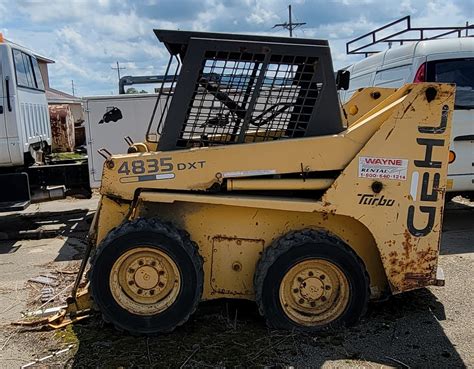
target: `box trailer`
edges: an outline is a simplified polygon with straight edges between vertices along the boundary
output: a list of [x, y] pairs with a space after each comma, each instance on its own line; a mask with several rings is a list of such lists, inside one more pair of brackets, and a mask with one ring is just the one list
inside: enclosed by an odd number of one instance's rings
[[[91, 188], [99, 188], [105, 159], [99, 152], [100, 149], [105, 148], [113, 154], [127, 152], [129, 145], [125, 139], [129, 138], [133, 141], [138, 142], [143, 140], [143, 132], [147, 130], [153, 110], [158, 98], [158, 94], [122, 94], [124, 95], [102, 96], [96, 96], [84, 97], [85, 119], [89, 175]], [[163, 102], [159, 101], [154, 119], [151, 125], [156, 126], [163, 112]]]

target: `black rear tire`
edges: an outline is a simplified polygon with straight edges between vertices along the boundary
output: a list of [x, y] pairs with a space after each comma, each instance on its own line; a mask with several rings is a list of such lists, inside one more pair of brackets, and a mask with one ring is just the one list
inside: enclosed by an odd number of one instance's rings
[[[152, 335], [171, 331], [185, 322], [196, 309], [201, 298], [203, 286], [203, 261], [197, 250], [197, 246], [191, 241], [186, 233], [178, 230], [173, 226], [155, 219], [146, 219], [142, 218], [125, 223], [111, 231], [98, 247], [91, 261], [91, 268], [89, 276], [91, 296], [96, 306], [102, 314], [105, 321], [113, 324], [118, 330], [136, 334]], [[109, 281], [114, 263], [125, 253], [140, 247], [155, 248], [169, 257], [175, 264], [179, 272], [180, 284], [179, 291], [173, 303], [163, 311], [152, 315], [137, 314], [124, 308], [114, 297]]]
[[[295, 330], [310, 332], [316, 332], [326, 330], [330, 328], [338, 328], [355, 324], [365, 312], [370, 294], [369, 284], [369, 277], [363, 262], [350, 247], [338, 238], [324, 231], [304, 230], [290, 233], [277, 240], [265, 250], [257, 266], [254, 281], [256, 296], [256, 301], [260, 312], [266, 319], [267, 325], [274, 329]], [[296, 265], [309, 260], [321, 260], [332, 263], [341, 271], [348, 283], [349, 288], [348, 301], [344, 309], [334, 320], [320, 324], [308, 325], [297, 322], [286, 313], [282, 304], [280, 296], [280, 287], [285, 275]]]

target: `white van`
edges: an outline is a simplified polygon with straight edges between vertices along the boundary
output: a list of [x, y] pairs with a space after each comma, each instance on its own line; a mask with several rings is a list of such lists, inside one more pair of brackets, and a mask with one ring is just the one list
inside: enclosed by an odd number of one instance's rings
[[463, 193], [472, 199], [474, 195], [474, 38], [470, 37], [459, 38], [417, 41], [410, 44], [389, 49], [371, 56], [347, 68], [350, 73], [350, 85], [348, 91], [341, 91], [341, 101], [346, 102], [356, 90], [362, 87], [380, 86], [397, 88], [406, 83], [421, 82], [447, 82], [456, 84], [455, 108], [452, 125], [450, 163], [448, 170], [448, 190], [451, 197], [459, 193]]
[[15, 44], [7, 42], [0, 33], [0, 160], [0, 167], [13, 167], [22, 166], [35, 161], [35, 151], [51, 145], [51, 129], [46, 96], [42, 78], [36, 57], [30, 51]]

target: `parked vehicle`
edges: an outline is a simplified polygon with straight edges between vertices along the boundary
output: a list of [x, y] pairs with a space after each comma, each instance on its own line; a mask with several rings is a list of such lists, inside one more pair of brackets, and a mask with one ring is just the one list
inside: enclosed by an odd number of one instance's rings
[[[129, 145], [124, 139], [129, 137], [132, 141], [139, 142], [143, 141], [143, 132], [146, 131], [158, 96], [157, 94], [122, 94], [124, 95], [104, 96], [96, 96], [84, 97], [85, 120], [89, 176], [91, 188], [99, 188], [101, 183], [103, 167], [105, 159], [99, 152], [100, 149], [105, 148], [113, 154], [118, 154], [127, 152]], [[159, 119], [162, 113], [162, 108], [160, 103], [155, 121]], [[154, 121], [154, 125], [158, 124]]]
[[[65, 309], [49, 319], [50, 327], [58, 327], [85, 318], [94, 307], [119, 330], [146, 335], [169, 332], [187, 321], [200, 301], [222, 298], [253, 299], [271, 328], [313, 332], [355, 324], [365, 312], [368, 301], [430, 285], [445, 284], [438, 261], [451, 123], [455, 93], [453, 85], [434, 83], [408, 84], [399, 89], [380, 89], [377, 96], [368, 88], [354, 96], [360, 116], [342, 116], [336, 90], [348, 87], [339, 74], [335, 82], [328, 42], [323, 40], [179, 31], [154, 30], [170, 53], [170, 61], [179, 60], [177, 71], [167, 73], [176, 83], [173, 94], [158, 94], [168, 108], [157, 126], [143, 132], [144, 142], [131, 144], [126, 153], [106, 156], [100, 192], [101, 199], [89, 233], [89, 243]], [[121, 115], [113, 108], [100, 119], [113, 121]], [[86, 265], [90, 265], [87, 283], [81, 284]]]
[[38, 199], [50, 198], [64, 195], [64, 190], [60, 188], [51, 189], [52, 185], [64, 185], [68, 188], [78, 188], [89, 182], [84, 180], [84, 174], [87, 178], [87, 163], [83, 162], [53, 162], [49, 157], [51, 150], [52, 137], [48, 107], [43, 81], [35, 54], [30, 50], [6, 41], [0, 33], [0, 191], [0, 211], [20, 210], [28, 206], [33, 194]]
[[343, 102], [348, 101], [355, 91], [363, 87], [389, 87], [398, 88], [406, 83], [431, 82], [447, 82], [456, 84], [455, 110], [453, 120], [448, 171], [448, 184], [449, 198], [461, 193], [473, 199], [474, 192], [474, 38], [470, 37], [448, 39], [422, 40], [406, 45], [395, 47], [371, 56], [347, 68], [351, 76], [349, 89], [341, 92], [341, 98]]

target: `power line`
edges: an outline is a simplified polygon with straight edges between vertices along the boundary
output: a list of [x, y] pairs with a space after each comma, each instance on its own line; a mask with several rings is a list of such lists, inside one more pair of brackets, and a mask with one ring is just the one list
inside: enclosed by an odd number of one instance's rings
[[292, 8], [290, 4], [288, 7], [288, 22], [283, 23], [279, 24], [275, 24], [273, 28], [280, 27], [284, 28], [289, 30], [290, 37], [293, 37], [293, 30], [297, 28], [306, 24], [306, 22], [300, 22], [296, 23], [292, 22]]
[[118, 61], [116, 63], [117, 66], [115, 67], [111, 67], [111, 69], [116, 70], [117, 70], [118, 81], [119, 79], [119, 82], [121, 77], [120, 74], [120, 70], [123, 70], [127, 68], [125, 67], [120, 67], [120, 65]]

